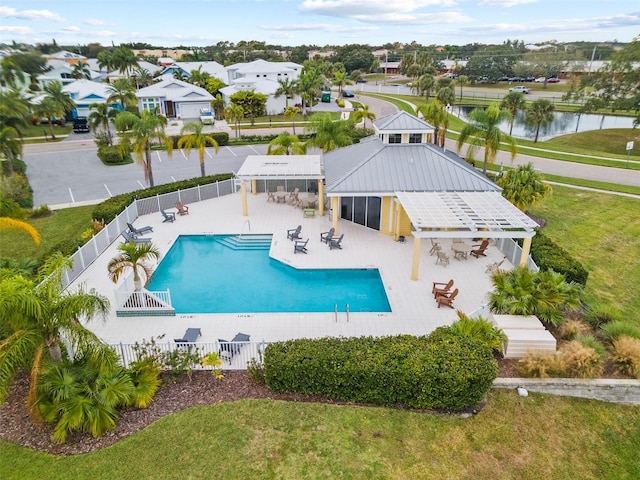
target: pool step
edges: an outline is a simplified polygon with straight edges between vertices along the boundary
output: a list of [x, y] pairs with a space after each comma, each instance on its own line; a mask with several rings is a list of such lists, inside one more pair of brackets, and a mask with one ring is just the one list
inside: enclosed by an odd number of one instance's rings
[[224, 236], [216, 237], [216, 242], [224, 246], [233, 250], [269, 250], [271, 246], [272, 235], [245, 235], [239, 236]]

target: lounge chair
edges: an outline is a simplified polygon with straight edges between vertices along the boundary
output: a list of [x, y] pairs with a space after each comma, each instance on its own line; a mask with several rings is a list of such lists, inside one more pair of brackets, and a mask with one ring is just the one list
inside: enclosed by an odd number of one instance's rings
[[173, 340], [177, 343], [194, 343], [201, 334], [201, 328], [187, 328], [182, 338]]
[[454, 283], [454, 279], [450, 279], [449, 282], [445, 283], [441, 282], [433, 282], [432, 293], [435, 299], [439, 294], [448, 294], [450, 291]]
[[138, 236], [148, 232], [153, 232], [153, 228], [150, 226], [146, 226], [139, 228], [140, 229], [134, 227], [131, 223], [127, 223], [127, 225], [129, 229], [129, 233], [130, 233], [134, 236]]
[[439, 249], [436, 253], [437, 257], [436, 262], [436, 266], [439, 262], [440, 263], [446, 266], [447, 265], [449, 264], [449, 256], [444, 252], [440, 250]]
[[297, 228], [293, 229], [287, 230], [287, 238], [293, 241], [293, 240], [297, 239], [301, 239], [300, 233], [301, 233], [302, 226], [298, 224]]
[[121, 234], [127, 244], [131, 241], [133, 241], [137, 246], [137, 244], [150, 243], [153, 239], [149, 238], [136, 237], [132, 234], [126, 231], [122, 231]]
[[436, 297], [436, 301], [438, 305], [439, 309], [441, 305], [445, 305], [451, 307], [449, 308], [454, 308], [452, 304], [453, 301], [460, 291], [456, 288], [454, 291], [449, 294], [443, 294], [439, 295]]
[[335, 232], [335, 228], [330, 228], [330, 230], [326, 232], [321, 232], [320, 237], [321, 242], [328, 244], [329, 242], [333, 237]]
[[220, 345], [218, 354], [220, 358], [226, 360], [231, 363], [233, 357], [240, 352], [242, 345], [243, 344], [239, 342], [250, 342], [250, 336], [246, 334], [242, 333], [238, 333], [231, 341], [227, 341], [222, 339], [217, 339]]
[[329, 246], [330, 250], [334, 249], [334, 248], [338, 249], [342, 249], [341, 245], [342, 239], [343, 241], [344, 234], [341, 234], [340, 237], [335, 238], [331, 238], [329, 241]]
[[479, 258], [479, 256], [486, 256], [485, 252], [489, 244], [489, 241], [485, 238], [480, 245], [475, 245], [471, 248], [474, 248], [469, 253], [477, 258]]
[[171, 212], [167, 212], [164, 210], [160, 210], [160, 211], [164, 218], [163, 223], [168, 222], [174, 222], [176, 218], [175, 213]]
[[179, 201], [177, 202], [176, 203], [177, 213], [182, 216], [182, 215], [186, 215], [189, 214], [189, 207], [183, 204], [183, 203]]
[[308, 243], [309, 239], [308, 239], [304, 242], [296, 240], [294, 244], [294, 254], [297, 253], [308, 253], [306, 247]]

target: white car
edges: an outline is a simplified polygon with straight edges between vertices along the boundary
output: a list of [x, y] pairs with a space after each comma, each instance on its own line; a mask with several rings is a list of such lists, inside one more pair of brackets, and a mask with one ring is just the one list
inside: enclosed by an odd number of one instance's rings
[[544, 83], [546, 79], [545, 77], [539, 77], [534, 80], [535, 83]]
[[516, 87], [509, 88], [509, 92], [517, 92], [521, 93], [528, 94], [530, 93], [531, 89], [525, 86], [514, 86]]
[[202, 124], [208, 124], [213, 125], [214, 123], [214, 116], [212, 111], [208, 109], [201, 109], [200, 111], [200, 115], [199, 117]]

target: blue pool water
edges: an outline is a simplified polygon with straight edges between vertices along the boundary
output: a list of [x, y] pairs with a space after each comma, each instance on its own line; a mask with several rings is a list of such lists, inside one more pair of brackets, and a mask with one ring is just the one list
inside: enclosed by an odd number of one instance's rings
[[170, 290], [172, 303], [177, 313], [239, 313], [294, 312], [333, 312], [335, 303], [341, 312], [348, 303], [350, 312], [391, 312], [390, 307], [378, 269], [296, 269], [270, 258], [268, 254], [272, 236], [246, 235], [238, 241], [238, 236], [222, 235], [180, 235], [156, 270], [147, 289], [151, 291]]

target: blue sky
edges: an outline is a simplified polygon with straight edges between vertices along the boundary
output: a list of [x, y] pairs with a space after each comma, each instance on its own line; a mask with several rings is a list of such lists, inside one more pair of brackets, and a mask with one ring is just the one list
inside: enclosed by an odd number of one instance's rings
[[98, 42], [105, 45], [139, 41], [167, 47], [180, 45], [205, 46], [224, 41], [256, 40], [285, 45], [313, 44], [317, 45], [359, 43], [379, 45], [389, 42], [417, 42], [425, 45], [434, 44], [501, 43], [507, 39], [524, 40], [527, 44], [555, 39], [559, 41], [600, 41], [615, 40], [628, 42], [640, 34], [640, 2], [636, 0], [290, 0], [60, 0], [51, 1], [3, 0], [0, 4], [0, 41], [9, 43], [13, 40], [27, 43], [50, 42], [54, 37], [58, 44], [71, 45]]

